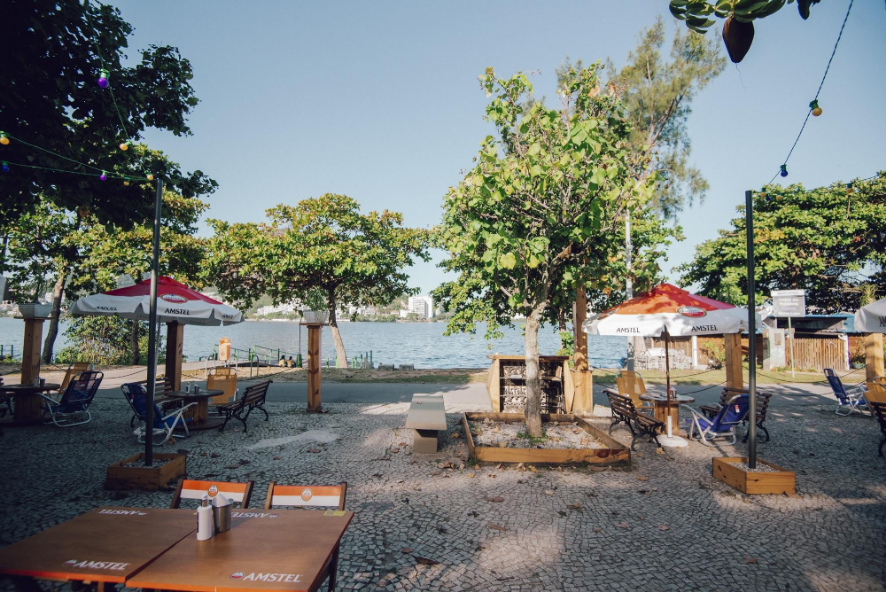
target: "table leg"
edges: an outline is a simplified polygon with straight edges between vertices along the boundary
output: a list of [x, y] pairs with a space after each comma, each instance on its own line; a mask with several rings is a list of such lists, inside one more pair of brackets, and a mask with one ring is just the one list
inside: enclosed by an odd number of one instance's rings
[[13, 585], [18, 592], [43, 592], [42, 588], [34, 578], [26, 576], [9, 576], [10, 580], [12, 581]]

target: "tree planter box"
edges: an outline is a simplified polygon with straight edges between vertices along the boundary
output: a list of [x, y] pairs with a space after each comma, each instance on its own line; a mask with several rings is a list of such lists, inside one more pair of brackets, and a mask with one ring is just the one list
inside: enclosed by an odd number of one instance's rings
[[470, 422], [481, 422], [487, 419], [494, 421], [508, 423], [524, 423], [524, 415], [515, 413], [463, 413], [463, 422], [470, 458], [481, 462], [502, 463], [558, 464], [583, 463], [602, 465], [610, 465], [623, 462], [629, 464], [631, 456], [628, 448], [580, 417], [573, 414], [542, 414], [543, 423], [554, 422], [575, 423], [605, 446], [601, 448], [545, 449], [531, 448], [504, 448], [480, 446], [475, 445], [470, 428]]
[[748, 471], [736, 465], [747, 462], [747, 457], [715, 457], [713, 460], [712, 471], [715, 478], [746, 494], [795, 494], [795, 473], [763, 460], [757, 458], [757, 464], [769, 467], [774, 471]]
[[[152, 457], [156, 460], [170, 460], [157, 467], [144, 467], [144, 453], [140, 453], [108, 466], [106, 473], [105, 489], [118, 490], [128, 489], [155, 490], [163, 488], [171, 481], [185, 474], [186, 470], [186, 456], [182, 454], [159, 454], [155, 453]], [[141, 463], [141, 466], [127, 466], [133, 463]]]

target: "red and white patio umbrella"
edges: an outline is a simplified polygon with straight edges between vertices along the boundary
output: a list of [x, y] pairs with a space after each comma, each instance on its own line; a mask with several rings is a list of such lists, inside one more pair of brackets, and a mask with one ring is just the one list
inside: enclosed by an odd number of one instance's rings
[[871, 303], [857, 310], [854, 316], [854, 331], [864, 333], [886, 333], [886, 298], [872, 303]]
[[[169, 277], [161, 276], [158, 280], [158, 298], [157, 321], [162, 323], [177, 322], [184, 324], [213, 326], [234, 324], [242, 321], [242, 313], [235, 308], [206, 296]], [[116, 314], [125, 318], [140, 320], [149, 320], [151, 280], [145, 280], [135, 285], [88, 296], [80, 299], [71, 307], [70, 312], [73, 316], [98, 315], [110, 316]]]
[[[665, 337], [665, 348], [667, 395], [669, 406], [671, 394], [669, 367], [669, 337], [737, 333], [748, 329], [748, 313], [746, 309], [690, 293], [668, 283], [662, 283], [651, 290], [590, 318], [584, 324], [582, 329], [589, 334], [606, 335], [620, 335], [628, 337]], [[671, 438], [671, 426], [668, 424], [668, 437]]]

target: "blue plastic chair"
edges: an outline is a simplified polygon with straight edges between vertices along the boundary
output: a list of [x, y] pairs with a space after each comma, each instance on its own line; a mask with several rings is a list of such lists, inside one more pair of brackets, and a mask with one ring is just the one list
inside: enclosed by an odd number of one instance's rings
[[736, 443], [737, 439], [736, 429], [747, 417], [749, 410], [749, 394], [741, 394], [733, 397], [719, 411], [713, 418], [708, 418], [694, 409], [684, 405], [680, 406], [690, 411], [693, 416], [687, 420], [690, 439], [694, 437], [696, 432], [701, 443], [705, 445], [711, 445], [716, 438], [722, 438], [731, 437], [730, 445]]
[[[183, 438], [189, 435], [187, 420], [183, 416], [184, 411], [197, 403], [192, 403], [179, 408], [164, 416], [158, 405], [153, 403], [153, 421], [152, 438], [155, 445], [162, 445], [168, 442], [173, 436]], [[136, 435], [139, 443], [144, 443], [147, 431], [146, 427], [147, 391], [143, 385], [138, 383], [128, 383], [121, 385], [121, 390], [141, 425], [134, 430], [133, 434]], [[177, 427], [184, 428], [184, 433], [174, 433]], [[163, 438], [157, 441], [158, 436]]]
[[865, 397], [865, 386], [862, 384], [846, 388], [840, 379], [835, 373], [833, 369], [825, 368], [824, 373], [828, 381], [837, 400], [836, 410], [836, 414], [842, 416], [848, 416], [854, 411], [861, 413], [868, 407]]
[[44, 408], [50, 415], [50, 422], [59, 427], [70, 427], [87, 423], [92, 420], [89, 409], [103, 378], [103, 373], [96, 371], [87, 371], [76, 375], [68, 384], [62, 395], [61, 399], [57, 401], [45, 395], [39, 394], [44, 400]]

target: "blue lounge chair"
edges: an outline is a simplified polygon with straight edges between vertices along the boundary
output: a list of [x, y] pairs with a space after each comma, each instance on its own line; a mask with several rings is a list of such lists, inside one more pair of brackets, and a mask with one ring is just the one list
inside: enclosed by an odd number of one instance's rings
[[[164, 416], [156, 402], [153, 405], [153, 427], [152, 434], [153, 444], [162, 445], [168, 442], [173, 436], [183, 438], [189, 435], [187, 420], [183, 416], [184, 411], [197, 403], [192, 403], [176, 409], [171, 413]], [[139, 443], [144, 443], [147, 431], [146, 426], [147, 392], [144, 386], [138, 383], [129, 383], [121, 385], [121, 390], [140, 423], [133, 433], [137, 438]], [[175, 433], [177, 428], [184, 432]], [[157, 437], [163, 437], [158, 442]]]
[[705, 445], [711, 445], [716, 438], [731, 437], [730, 445], [736, 443], [737, 439], [736, 429], [747, 417], [749, 410], [749, 394], [742, 394], [732, 397], [718, 412], [713, 418], [708, 418], [696, 410], [685, 405], [680, 405], [691, 412], [691, 418], [687, 420], [690, 440], [697, 433], [701, 443]]
[[847, 389], [839, 378], [831, 368], [825, 368], [824, 372], [827, 379], [837, 400], [836, 410], [836, 414], [842, 416], [848, 416], [854, 411], [861, 413], [868, 408], [867, 403], [864, 395], [865, 391], [865, 387], [863, 383], [858, 385], [852, 386]]
[[50, 422], [59, 427], [70, 427], [87, 423], [92, 420], [89, 409], [103, 378], [103, 373], [96, 371], [87, 371], [76, 375], [68, 384], [62, 395], [61, 399], [57, 401], [48, 396], [40, 394], [44, 401], [44, 410], [50, 414]]

